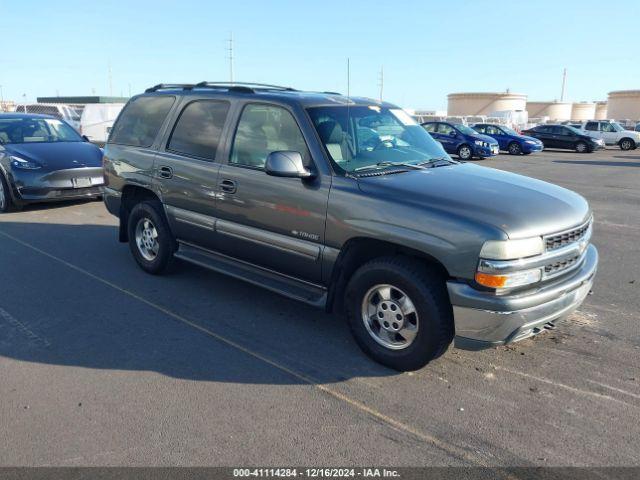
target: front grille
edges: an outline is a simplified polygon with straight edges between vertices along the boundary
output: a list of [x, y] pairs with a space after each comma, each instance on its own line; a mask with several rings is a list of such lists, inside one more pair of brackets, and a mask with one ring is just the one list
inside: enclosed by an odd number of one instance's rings
[[570, 268], [576, 264], [580, 260], [581, 256], [579, 255], [572, 258], [550, 264], [545, 266], [544, 269], [545, 277], [550, 277], [560, 273]]
[[591, 222], [590, 221], [577, 228], [558, 234], [552, 235], [545, 237], [545, 243], [546, 251], [549, 251], [557, 249], [569, 244], [580, 240], [588, 231]]

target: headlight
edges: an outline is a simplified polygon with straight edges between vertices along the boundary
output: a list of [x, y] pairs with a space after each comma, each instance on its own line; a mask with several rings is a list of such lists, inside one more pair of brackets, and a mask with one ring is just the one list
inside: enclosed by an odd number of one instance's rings
[[15, 156], [10, 156], [11, 164], [12, 167], [18, 169], [33, 170], [42, 168], [39, 163], [31, 161]]
[[538, 142], [533, 140], [525, 140], [525, 144], [526, 143], [534, 145], [538, 144]]
[[499, 274], [491, 274], [480, 272], [476, 272], [475, 279], [478, 284], [491, 288], [500, 289], [513, 288], [538, 282], [542, 279], [542, 268], [537, 268], [535, 269]]
[[544, 253], [544, 245], [541, 237], [533, 237], [533, 238], [510, 240], [496, 240], [486, 241], [483, 246], [480, 253], [480, 257], [485, 259], [504, 260], [518, 259], [540, 254]]
[[479, 146], [487, 146], [489, 145], [485, 142], [480, 140], [475, 140], [474, 143]]

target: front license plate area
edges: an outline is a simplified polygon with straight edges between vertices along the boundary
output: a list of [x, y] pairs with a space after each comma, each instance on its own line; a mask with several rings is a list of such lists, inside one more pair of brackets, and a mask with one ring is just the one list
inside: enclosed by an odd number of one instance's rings
[[79, 177], [77, 178], [72, 178], [72, 182], [73, 188], [83, 188], [90, 187], [91, 185], [91, 178], [89, 177]]

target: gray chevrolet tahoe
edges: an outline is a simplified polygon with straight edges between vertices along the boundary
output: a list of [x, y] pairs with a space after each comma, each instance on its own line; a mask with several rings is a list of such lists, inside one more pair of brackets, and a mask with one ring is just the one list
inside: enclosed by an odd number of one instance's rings
[[454, 338], [457, 348], [480, 349], [522, 340], [554, 326], [554, 322], [576, 309], [591, 289], [598, 261], [597, 249], [590, 243], [593, 216], [585, 199], [570, 190], [530, 178], [451, 159], [431, 136], [399, 107], [386, 103], [332, 93], [306, 92], [272, 85], [206, 83], [156, 86], [131, 99], [117, 119], [104, 152], [106, 208], [120, 219], [119, 240], [127, 243], [140, 268], [155, 275], [165, 271], [176, 258], [241, 279], [274, 292], [331, 311], [344, 312], [358, 345], [375, 360], [398, 370], [418, 369], [444, 352]]

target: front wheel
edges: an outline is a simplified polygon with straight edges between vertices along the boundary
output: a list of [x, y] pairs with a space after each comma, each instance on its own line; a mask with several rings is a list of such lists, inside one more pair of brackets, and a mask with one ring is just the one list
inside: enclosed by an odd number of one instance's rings
[[10, 188], [7, 181], [2, 173], [0, 173], [0, 213], [6, 213], [11, 211], [15, 208], [11, 197]]
[[575, 147], [576, 152], [580, 153], [584, 153], [588, 152], [588, 145], [584, 142], [578, 142]]
[[619, 145], [621, 149], [621, 150], [626, 151], [633, 149], [635, 146], [635, 142], [633, 142], [633, 140], [625, 138], [620, 141]]
[[512, 155], [521, 155], [522, 153], [522, 148], [520, 144], [516, 142], [513, 142], [509, 144], [508, 148], [508, 152]]
[[458, 157], [462, 160], [468, 160], [472, 158], [473, 153], [471, 149], [468, 145], [464, 145], [460, 146], [457, 152]]
[[377, 362], [400, 371], [417, 370], [445, 352], [453, 337], [453, 316], [444, 279], [436, 270], [424, 266], [418, 261], [403, 257], [385, 257], [370, 261], [356, 271], [348, 284], [345, 299], [349, 325], [356, 341], [363, 351]]
[[134, 206], [129, 216], [128, 223], [128, 233], [130, 250], [139, 266], [148, 273], [159, 274], [165, 271], [171, 264], [175, 250], [175, 241], [160, 206], [157, 202], [149, 202], [145, 201]]

